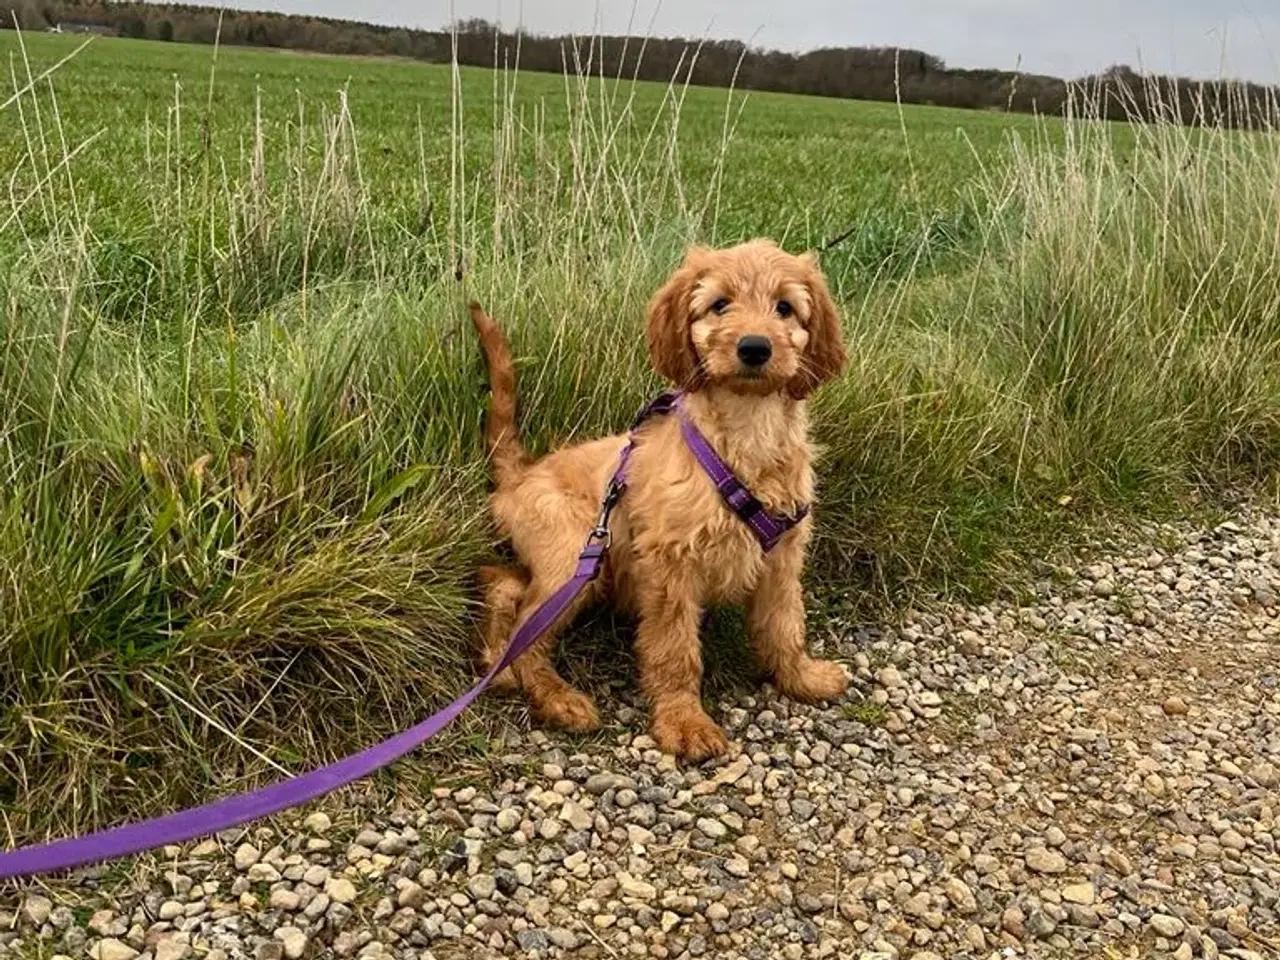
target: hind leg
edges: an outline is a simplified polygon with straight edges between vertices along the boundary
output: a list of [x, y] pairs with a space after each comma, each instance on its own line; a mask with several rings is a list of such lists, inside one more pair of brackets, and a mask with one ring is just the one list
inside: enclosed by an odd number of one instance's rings
[[[575, 732], [591, 732], [600, 726], [597, 709], [589, 696], [573, 687], [559, 675], [554, 666], [553, 659], [557, 633], [594, 597], [595, 587], [588, 587], [571, 605], [569, 609], [510, 667], [529, 702], [532, 713], [540, 723]], [[570, 575], [572, 572], [545, 580], [535, 577], [524, 593], [517, 618], [517, 624], [523, 624], [547, 598], [551, 596]]]
[[[557, 451], [527, 469], [517, 484], [500, 485], [491, 498], [491, 508], [499, 526], [508, 534], [520, 566], [529, 572], [529, 582], [520, 600], [516, 626], [525, 623], [541, 605], [574, 576], [582, 549], [593, 523], [608, 466], [615, 462], [622, 442], [616, 437]], [[601, 580], [588, 584], [565, 611], [511, 667], [537, 721], [577, 732], [597, 729], [599, 716], [591, 699], [568, 684], [556, 671], [553, 662], [556, 635], [583, 607], [603, 593]]]
[[[583, 596], [528, 650], [514, 664], [498, 673], [492, 682], [493, 688], [506, 692], [522, 689], [529, 700], [533, 714], [540, 722], [572, 731], [586, 732], [599, 727], [598, 713], [590, 698], [575, 689], [560, 677], [553, 664], [555, 635], [587, 600]], [[559, 585], [547, 589], [531, 583], [528, 575], [521, 567], [481, 567], [480, 576], [485, 595], [485, 609], [480, 655], [481, 667], [486, 673], [504, 653], [514, 632]]]
[[[529, 585], [528, 575], [522, 568], [510, 566], [485, 566], [480, 569], [479, 576], [484, 596], [484, 614], [482, 619], [479, 658], [480, 669], [486, 673], [505, 651], [515, 627], [524, 595]], [[491, 683], [492, 688], [504, 692], [514, 692], [520, 686], [509, 666], [497, 674]]]

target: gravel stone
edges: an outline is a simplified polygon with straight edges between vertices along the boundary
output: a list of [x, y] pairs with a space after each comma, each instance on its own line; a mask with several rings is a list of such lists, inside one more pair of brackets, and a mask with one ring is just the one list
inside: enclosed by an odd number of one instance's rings
[[21, 913], [22, 919], [32, 926], [38, 928], [42, 926], [49, 920], [53, 907], [52, 901], [45, 897], [31, 893], [23, 900]]
[[1038, 873], [1049, 874], [1057, 874], [1065, 872], [1067, 868], [1067, 860], [1060, 852], [1043, 848], [1033, 848], [1027, 851], [1025, 858], [1028, 868]]
[[241, 872], [246, 872], [253, 866], [258, 863], [261, 858], [261, 851], [252, 845], [246, 843], [237, 848], [234, 855], [234, 863], [237, 870]]
[[802, 823], [806, 822], [812, 818], [816, 812], [817, 808], [815, 804], [803, 798], [798, 798], [791, 801], [791, 812], [794, 819], [798, 822]]
[[611, 790], [629, 789], [634, 788], [634, 781], [627, 777], [612, 773], [601, 773], [590, 776], [583, 786], [586, 792], [595, 796], [600, 796]]
[[1083, 905], [1092, 905], [1096, 898], [1096, 889], [1092, 883], [1081, 883], [1064, 886], [1061, 891], [1061, 898], [1068, 902]]
[[594, 818], [584, 809], [572, 801], [566, 801], [561, 807], [559, 819], [569, 825], [571, 829], [581, 832], [590, 829], [594, 822]]
[[1185, 929], [1185, 925], [1183, 921], [1175, 917], [1157, 913], [1152, 915], [1149, 922], [1152, 929], [1158, 934], [1167, 938], [1173, 938], [1181, 935]]
[[190, 943], [184, 940], [180, 940], [175, 937], [167, 936], [156, 943], [153, 952], [154, 960], [185, 960], [192, 955], [192, 949]]
[[107, 938], [96, 943], [90, 948], [89, 953], [91, 960], [132, 960], [139, 956], [139, 952], [132, 947], [118, 939], [112, 938]]
[[728, 828], [720, 821], [704, 817], [697, 820], [697, 827], [700, 832], [710, 839], [715, 840], [723, 839], [728, 833]]
[[352, 882], [344, 878], [330, 878], [325, 887], [325, 893], [335, 904], [346, 905], [354, 902], [357, 896], [356, 888]]
[[553, 946], [565, 951], [572, 951], [578, 948], [579, 938], [571, 931], [565, 928], [553, 927], [546, 931], [546, 937]]
[[497, 889], [496, 880], [490, 875], [481, 873], [469, 878], [467, 885], [468, 892], [474, 900], [486, 900], [492, 898]]
[[970, 887], [961, 879], [954, 877], [949, 877], [946, 882], [944, 888], [947, 898], [960, 913], [969, 915], [978, 912], [977, 901]]
[[1026, 928], [1034, 936], [1041, 939], [1046, 939], [1054, 933], [1058, 924], [1043, 909], [1034, 908], [1027, 914]]
[[288, 960], [299, 960], [306, 952], [309, 942], [307, 937], [298, 927], [286, 926], [275, 930], [273, 935], [280, 941], [284, 957]]
[[545, 951], [550, 947], [550, 939], [544, 931], [537, 929], [523, 930], [517, 934], [517, 942], [521, 950], [528, 952]]
[[617, 875], [617, 885], [618, 893], [623, 896], [647, 901], [654, 900], [657, 896], [657, 889], [650, 883], [634, 878], [629, 873], [623, 872]]
[[876, 679], [879, 684], [888, 690], [896, 690], [905, 687], [905, 682], [899, 670], [893, 666], [886, 666], [877, 672]]

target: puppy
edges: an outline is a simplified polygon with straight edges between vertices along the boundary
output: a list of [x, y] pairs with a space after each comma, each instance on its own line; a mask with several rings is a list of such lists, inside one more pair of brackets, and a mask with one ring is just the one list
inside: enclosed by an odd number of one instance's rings
[[[559, 629], [582, 605], [605, 598], [639, 618], [636, 646], [642, 691], [651, 709], [651, 734], [661, 749], [695, 762], [725, 752], [729, 741], [701, 704], [702, 659], [698, 631], [702, 612], [709, 604], [746, 604], [753, 650], [782, 694], [807, 702], [840, 697], [849, 681], [839, 664], [807, 656], [800, 576], [813, 521], [804, 518], [766, 554], [745, 523], [728, 508], [682, 438], [677, 414], [650, 419], [639, 428], [625, 492], [611, 519], [611, 545], [605, 570], [555, 626]], [[720, 251], [696, 246], [648, 305], [647, 342], [656, 371], [686, 392], [685, 412], [738, 477], [770, 512], [790, 515], [813, 500], [814, 484], [806, 402], [815, 389], [841, 371], [846, 360], [837, 308], [813, 257], [788, 255], [770, 241], [758, 240]], [[486, 433], [495, 480], [490, 509], [511, 542], [521, 566], [484, 568], [481, 575], [486, 601], [482, 660], [490, 667], [503, 653], [513, 630], [572, 575], [627, 436], [616, 435], [564, 448], [531, 463], [515, 430], [515, 376], [507, 338], [475, 303], [471, 314], [487, 359], [492, 393]], [[498, 677], [498, 685], [523, 690], [538, 721], [573, 731], [590, 731], [600, 724], [594, 703], [559, 676], [553, 665], [554, 629]]]

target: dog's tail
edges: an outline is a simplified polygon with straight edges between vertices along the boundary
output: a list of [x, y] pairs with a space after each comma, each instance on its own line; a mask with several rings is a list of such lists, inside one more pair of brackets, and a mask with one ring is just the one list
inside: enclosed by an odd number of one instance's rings
[[490, 382], [491, 398], [486, 427], [486, 441], [493, 467], [496, 485], [501, 487], [517, 478], [527, 461], [527, 454], [519, 439], [516, 427], [516, 375], [509, 342], [505, 334], [477, 302], [470, 303], [471, 316], [487, 361]]

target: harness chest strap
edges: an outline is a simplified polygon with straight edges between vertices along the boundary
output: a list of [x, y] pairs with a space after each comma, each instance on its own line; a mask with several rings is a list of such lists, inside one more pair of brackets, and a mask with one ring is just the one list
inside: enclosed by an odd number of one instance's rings
[[723, 500], [736, 515], [745, 522], [757, 538], [765, 552], [769, 551], [785, 533], [803, 520], [810, 510], [807, 504], [791, 515], [778, 515], [767, 510], [715, 452], [708, 441], [686, 416], [681, 415], [681, 427], [683, 438], [702, 468], [714, 483]]

